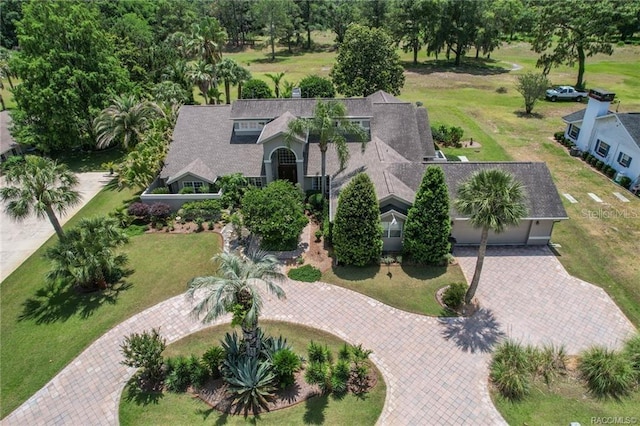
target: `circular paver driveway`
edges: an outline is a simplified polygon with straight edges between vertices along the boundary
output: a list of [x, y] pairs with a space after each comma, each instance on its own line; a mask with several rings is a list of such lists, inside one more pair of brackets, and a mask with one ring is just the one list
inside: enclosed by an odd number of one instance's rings
[[[331, 332], [352, 343], [360, 343], [373, 350], [372, 359], [382, 372], [388, 387], [386, 402], [378, 423], [394, 425], [505, 424], [492, 404], [487, 391], [488, 352], [495, 341], [506, 334], [526, 341], [563, 343], [571, 353], [593, 344], [617, 346], [635, 330], [602, 290], [571, 278], [547, 249], [510, 249], [503, 251], [490, 249], [478, 293], [484, 308], [473, 317], [465, 319], [439, 319], [406, 313], [349, 290], [322, 283], [311, 284], [288, 281], [283, 286], [287, 293], [287, 300], [267, 299], [263, 318], [300, 323]], [[148, 309], [117, 326], [95, 342], [40, 391], [4, 420], [2, 424], [118, 424], [118, 404], [123, 387], [134, 371], [119, 364], [121, 358], [119, 347], [125, 335], [160, 326], [162, 334], [171, 342], [205, 327], [189, 315], [191, 304], [181, 295]], [[463, 250], [456, 253], [468, 278], [473, 269], [474, 250]], [[606, 329], [608, 333], [585, 335], [584, 326], [587, 330]], [[521, 269], [532, 263], [537, 268], [531, 276]], [[572, 306], [568, 315], [566, 307], [566, 294], [570, 294]], [[535, 275], [547, 271], [538, 282]], [[528, 300], [523, 294], [532, 294]]]

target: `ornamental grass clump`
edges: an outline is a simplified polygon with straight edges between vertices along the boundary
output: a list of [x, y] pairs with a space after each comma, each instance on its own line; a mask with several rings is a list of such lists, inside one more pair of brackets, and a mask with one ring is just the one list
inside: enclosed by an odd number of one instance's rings
[[628, 394], [632, 389], [636, 381], [636, 375], [630, 358], [624, 353], [611, 350], [604, 347], [592, 347], [583, 353], [579, 363], [579, 369], [586, 382], [589, 389], [595, 396], [602, 398], [609, 397], [618, 398]]
[[525, 348], [520, 344], [514, 341], [508, 339], [499, 344], [494, 351], [493, 358], [490, 368], [490, 376], [491, 380], [503, 397], [513, 400], [519, 400], [529, 394], [530, 390], [530, 382], [531, 366], [530, 359]]

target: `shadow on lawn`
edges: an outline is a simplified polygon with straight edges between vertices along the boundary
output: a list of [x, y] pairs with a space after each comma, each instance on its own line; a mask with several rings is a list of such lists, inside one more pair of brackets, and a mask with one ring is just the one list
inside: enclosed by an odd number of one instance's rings
[[422, 280], [428, 280], [436, 278], [447, 273], [447, 266], [440, 266], [414, 265], [402, 264], [401, 267], [403, 272], [408, 276], [415, 279]]
[[486, 353], [491, 351], [493, 347], [501, 338], [505, 337], [505, 333], [500, 328], [500, 324], [496, 319], [492, 311], [481, 307], [475, 314], [469, 317], [447, 318], [439, 318], [438, 320], [442, 328], [441, 335], [447, 340], [451, 340], [461, 349], [465, 352], [475, 353], [480, 352]]
[[316, 425], [320, 425], [325, 424], [325, 416], [324, 412], [328, 405], [328, 400], [329, 396], [325, 394], [316, 396], [310, 398], [305, 401], [306, 410], [303, 417], [304, 424]]
[[337, 277], [347, 281], [359, 281], [374, 278], [379, 272], [382, 266], [378, 265], [373, 265], [369, 266], [365, 266], [361, 267], [355, 266], [336, 266], [332, 267], [332, 271]]
[[497, 75], [507, 73], [512, 70], [499, 66], [491, 65], [499, 62], [491, 59], [463, 59], [460, 66], [455, 66], [454, 60], [430, 60], [426, 62], [419, 63], [416, 65], [409, 61], [402, 62], [404, 67], [407, 71], [423, 75], [426, 75], [438, 72], [451, 72], [459, 74], [480, 75], [478, 76]]
[[83, 320], [89, 317], [104, 304], [116, 305], [120, 292], [127, 290], [133, 286], [130, 282], [122, 281], [106, 290], [89, 293], [80, 293], [71, 286], [66, 286], [55, 283], [51, 283], [37, 291], [34, 297], [27, 299], [23, 304], [23, 311], [18, 317], [18, 321], [35, 320], [36, 324], [48, 324], [60, 321], [63, 322], [78, 314]]
[[137, 380], [136, 376], [134, 376], [129, 383], [125, 394], [124, 399], [128, 402], [133, 402], [137, 405], [146, 406], [150, 404], [157, 405], [160, 399], [164, 396], [162, 392], [148, 392], [140, 390], [138, 387], [133, 385], [133, 381]]

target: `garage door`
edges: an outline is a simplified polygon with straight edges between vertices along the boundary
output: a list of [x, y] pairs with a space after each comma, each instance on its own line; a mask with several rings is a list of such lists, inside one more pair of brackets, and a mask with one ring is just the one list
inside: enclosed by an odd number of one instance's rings
[[[520, 221], [519, 227], [509, 228], [502, 233], [496, 234], [490, 230], [488, 244], [493, 245], [525, 245], [528, 240], [531, 224], [530, 220]], [[457, 244], [479, 244], [482, 230], [473, 228], [468, 220], [465, 221], [455, 221], [452, 230], [452, 235], [457, 239]]]

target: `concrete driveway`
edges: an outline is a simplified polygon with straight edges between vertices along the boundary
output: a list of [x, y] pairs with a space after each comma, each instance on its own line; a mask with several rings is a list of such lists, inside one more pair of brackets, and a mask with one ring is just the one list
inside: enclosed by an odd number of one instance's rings
[[[47, 218], [40, 219], [32, 216], [20, 222], [13, 221], [6, 213], [3, 204], [0, 208], [0, 281], [2, 281], [9, 275], [55, 233], [53, 227]], [[59, 218], [62, 225], [76, 213], [104, 187], [113, 178], [101, 172], [78, 173], [79, 184], [77, 188], [81, 195], [81, 202], [63, 216]], [[6, 183], [3, 176], [0, 181], [0, 186], [4, 187]]]

